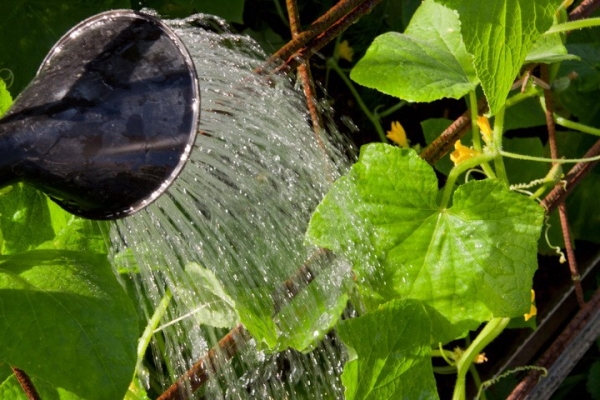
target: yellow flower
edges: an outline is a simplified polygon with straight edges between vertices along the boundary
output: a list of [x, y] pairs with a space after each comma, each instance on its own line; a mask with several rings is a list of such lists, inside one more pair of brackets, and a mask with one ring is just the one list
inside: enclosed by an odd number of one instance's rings
[[387, 131], [386, 137], [388, 138], [398, 145], [403, 148], [409, 148], [409, 142], [407, 138], [406, 133], [401, 123], [397, 121], [393, 121], [391, 125], [391, 130]]
[[484, 352], [480, 353], [475, 357], [474, 361], [476, 364], [480, 364], [484, 363], [488, 361], [488, 359], [485, 354], [486, 353], [482, 353]]
[[531, 291], [531, 305], [529, 313], [528, 313], [524, 315], [525, 321], [527, 321], [534, 316], [537, 315], [537, 309], [534, 303], [535, 297], [535, 293], [533, 289]]
[[455, 151], [450, 154], [450, 158], [453, 163], [457, 165], [467, 160], [481, 154], [479, 152], [471, 148], [467, 147], [462, 144], [460, 140], [454, 143]]
[[347, 40], [343, 40], [339, 45], [337, 49], [337, 54], [338, 58], [344, 59], [350, 62], [351, 62], [353, 58], [354, 52], [353, 48], [349, 46], [349, 42]]
[[483, 138], [486, 144], [488, 144], [492, 143], [493, 137], [492, 130], [490, 126], [489, 121], [485, 116], [478, 116], [477, 123], [478, 126], [481, 132]]

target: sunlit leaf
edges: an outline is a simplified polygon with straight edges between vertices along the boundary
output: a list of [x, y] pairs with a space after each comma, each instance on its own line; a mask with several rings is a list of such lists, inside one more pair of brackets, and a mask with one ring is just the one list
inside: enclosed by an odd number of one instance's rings
[[534, 44], [547, 29], [552, 25], [555, 12], [562, 0], [438, 0], [441, 4], [458, 11], [461, 27], [461, 33], [468, 52], [474, 56], [474, 66], [487, 99], [491, 115], [495, 114], [504, 103], [507, 95], [524, 62], [527, 55]]
[[438, 399], [430, 355], [430, 345], [431, 325], [425, 308], [420, 302], [412, 300], [399, 301], [393, 300], [374, 311], [358, 318], [347, 320], [338, 325], [338, 333], [345, 345], [351, 348], [351, 354], [356, 355], [344, 367], [342, 381], [345, 387], [345, 398], [349, 400], [368, 399]]
[[22, 184], [15, 184], [4, 190], [4, 194], [0, 195], [0, 227], [3, 239], [2, 254], [7, 255], [29, 250], [34, 248], [45, 241], [52, 239], [55, 235], [51, 225], [51, 218], [46, 196], [33, 188]]
[[521, 315], [529, 310], [532, 278], [537, 266], [536, 251], [544, 210], [524, 196], [512, 192], [495, 180], [473, 181], [459, 187], [454, 194], [451, 208], [439, 208], [437, 180], [431, 167], [413, 152], [381, 144], [363, 146], [359, 160], [348, 174], [336, 182], [311, 219], [307, 236], [309, 241], [343, 254], [353, 261], [359, 290], [370, 309], [393, 298], [411, 298], [421, 300], [433, 307], [460, 330], [499, 316], [511, 317]]
[[454, 12], [432, 1], [425, 1], [416, 11], [404, 34], [393, 32], [385, 33], [374, 40], [363, 59], [360, 60], [351, 72], [351, 78], [360, 84], [409, 101], [428, 102], [446, 97], [459, 98], [475, 88], [477, 81], [470, 56], [466, 51], [460, 35], [460, 23]]
[[8, 109], [11, 106], [12, 102], [12, 98], [10, 93], [6, 87], [6, 84], [4, 80], [0, 79], [0, 116], [2, 116]]

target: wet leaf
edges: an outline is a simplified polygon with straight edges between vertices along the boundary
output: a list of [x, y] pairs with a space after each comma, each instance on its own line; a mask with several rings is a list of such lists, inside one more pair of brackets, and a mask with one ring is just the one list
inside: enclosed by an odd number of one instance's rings
[[185, 269], [190, 279], [194, 282], [193, 289], [191, 296], [194, 300], [196, 307], [193, 311], [193, 316], [199, 324], [223, 328], [231, 328], [236, 325], [238, 319], [235, 310], [235, 303], [232, 298], [228, 295], [220, 282], [213, 272], [196, 263], [190, 263], [186, 265]]
[[474, 56], [474, 66], [487, 99], [491, 115], [495, 114], [504, 103], [507, 95], [524, 62], [526, 57], [533, 45], [548, 28], [552, 25], [555, 12], [561, 2], [560, 0], [492, 0], [483, 2], [478, 0], [439, 0], [440, 3], [458, 12], [461, 25], [461, 32], [467, 51]]
[[338, 334], [346, 346], [350, 347], [355, 358], [346, 363], [342, 376], [342, 381], [345, 387], [345, 398], [349, 400], [360, 399], [398, 399], [405, 398], [434, 399], [438, 398], [430, 356], [430, 345], [431, 325], [426, 311], [420, 302], [412, 300], [393, 300], [383, 305], [376, 310], [361, 317], [344, 321], [338, 325]]
[[291, 301], [287, 302], [274, 318], [279, 332], [278, 348], [283, 351], [288, 348], [293, 348], [300, 351], [306, 351], [310, 349], [323, 338], [323, 336], [331, 330], [339, 320], [348, 302], [348, 293], [352, 286], [352, 276], [350, 267], [346, 261], [339, 258], [335, 260], [330, 257], [324, 257], [320, 264], [310, 263], [313, 269], [319, 268], [324, 270], [314, 280]]
[[477, 81], [470, 56], [466, 51], [460, 35], [460, 24], [454, 12], [431, 1], [425, 1], [416, 11], [404, 34], [393, 32], [386, 33], [376, 38], [368, 49], [366, 54], [351, 71], [351, 78], [360, 84], [409, 101], [420, 102], [428, 102], [446, 97], [459, 98], [475, 88]]
[[457, 334], [493, 317], [516, 317], [529, 311], [532, 276], [537, 267], [536, 249], [544, 212], [535, 202], [511, 191], [495, 180], [473, 181], [459, 187], [454, 195], [451, 207], [443, 209], [437, 203], [437, 180], [431, 167], [413, 152], [381, 144], [363, 146], [359, 160], [352, 168], [349, 174], [338, 180], [317, 209], [310, 222], [307, 237], [312, 243], [342, 253], [353, 262], [359, 290], [369, 308], [374, 309], [379, 304], [396, 298], [421, 300], [435, 309], [455, 326]]
[[0, 228], [3, 240], [2, 247], [2, 254], [7, 255], [25, 251], [32, 249], [46, 241], [52, 239], [55, 235], [51, 225], [51, 217], [46, 196], [33, 188], [22, 184], [15, 184], [5, 189], [0, 198]]
[[137, 316], [131, 302], [117, 281], [105, 255], [83, 252], [33, 250], [28, 252], [3, 258], [0, 264], [0, 343], [0, 360], [23, 369], [29, 374], [47, 381], [58, 388], [62, 388], [83, 398], [110, 399], [122, 398], [130, 382], [136, 359]]

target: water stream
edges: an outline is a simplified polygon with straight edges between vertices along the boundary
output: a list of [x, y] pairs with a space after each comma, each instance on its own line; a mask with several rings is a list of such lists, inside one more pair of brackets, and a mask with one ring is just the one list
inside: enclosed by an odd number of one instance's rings
[[[201, 124], [190, 161], [168, 192], [144, 211], [113, 224], [110, 232], [115, 262], [138, 297], [140, 312], [149, 320], [160, 303], [168, 305], [155, 329], [152, 344], [156, 370], [150, 376], [160, 376], [159, 381], [145, 382], [157, 393], [170, 385], [236, 324], [241, 322], [256, 332], [275, 333], [272, 344], [280, 347], [281, 352], [268, 352], [264, 340], [251, 340], [247, 347], [199, 392], [206, 398], [301, 398], [340, 398], [343, 393], [339, 377], [345, 356], [334, 335], [324, 336], [335, 315], [345, 306], [344, 288], [350, 279], [347, 264], [329, 257], [318, 257], [325, 271], [299, 296], [293, 306], [283, 306], [278, 295], [284, 281], [297, 273], [298, 268], [315, 255], [316, 249], [306, 246], [302, 240], [311, 214], [335, 177], [347, 166], [338, 138], [326, 138], [320, 146], [310, 126], [303, 98], [288, 79], [281, 77], [260, 77], [252, 72], [267, 57], [250, 38], [229, 33], [222, 22], [211, 17], [195, 16], [182, 20], [168, 21], [192, 53], [200, 79], [202, 102]], [[293, 343], [305, 349], [304, 353], [285, 348]]]

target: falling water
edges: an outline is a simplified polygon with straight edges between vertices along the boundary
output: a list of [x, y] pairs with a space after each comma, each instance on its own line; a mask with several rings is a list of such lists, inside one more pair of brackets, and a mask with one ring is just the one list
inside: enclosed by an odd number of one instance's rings
[[[309, 125], [303, 100], [287, 78], [258, 76], [251, 71], [263, 64], [265, 55], [251, 38], [229, 33], [222, 22], [212, 17], [198, 15], [182, 20], [167, 21], [183, 40], [194, 59], [200, 80], [202, 103], [201, 123], [190, 161], [168, 192], [145, 210], [112, 225], [111, 232], [115, 264], [123, 271], [128, 271], [127, 279], [139, 297], [140, 311], [149, 320], [159, 304], [171, 298], [152, 342], [158, 375], [162, 376], [159, 391], [170, 385], [208, 351], [230, 329], [240, 322], [257, 330], [272, 330], [279, 335], [280, 352], [269, 352], [266, 345], [253, 340], [202, 389], [205, 398], [337, 398], [343, 396], [339, 379], [344, 355], [334, 335], [325, 335], [334, 318], [332, 311], [343, 309], [346, 298], [342, 295], [350, 278], [347, 267], [342, 261], [315, 256], [319, 251], [303, 243], [307, 223], [313, 210], [345, 164], [336, 140], [325, 139], [320, 144]], [[295, 275], [310, 258], [320, 260], [312, 266], [325, 269], [291, 307], [286, 307], [285, 296], [279, 296], [284, 281]], [[284, 349], [295, 340], [305, 353]], [[299, 334], [308, 330], [314, 343]], [[214, 34], [214, 26], [223, 31]]]

